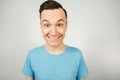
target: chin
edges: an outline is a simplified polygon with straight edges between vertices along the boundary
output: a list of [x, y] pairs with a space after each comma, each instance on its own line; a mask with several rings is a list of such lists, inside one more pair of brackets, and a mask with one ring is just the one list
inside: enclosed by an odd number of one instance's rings
[[60, 43], [50, 43], [47, 45], [54, 47], [56, 47], [60, 45]]

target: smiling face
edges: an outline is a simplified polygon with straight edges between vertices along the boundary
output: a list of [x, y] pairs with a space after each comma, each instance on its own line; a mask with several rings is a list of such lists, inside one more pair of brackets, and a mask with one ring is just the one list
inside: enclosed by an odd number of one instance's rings
[[43, 36], [46, 41], [46, 45], [51, 46], [56, 46], [56, 47], [63, 44], [63, 40], [65, 36], [66, 28], [67, 30], [67, 21], [64, 11], [60, 8], [56, 9], [50, 10], [43, 10], [41, 14], [41, 20], [40, 18], [41, 24], [41, 29]]

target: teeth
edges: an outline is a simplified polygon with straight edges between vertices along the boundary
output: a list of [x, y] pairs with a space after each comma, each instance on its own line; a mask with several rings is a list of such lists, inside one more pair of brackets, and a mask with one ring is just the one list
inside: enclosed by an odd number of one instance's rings
[[58, 39], [58, 37], [50, 37], [50, 39]]
[[47, 38], [53, 39], [51, 40], [55, 40], [59, 38], [61, 36], [50, 36]]

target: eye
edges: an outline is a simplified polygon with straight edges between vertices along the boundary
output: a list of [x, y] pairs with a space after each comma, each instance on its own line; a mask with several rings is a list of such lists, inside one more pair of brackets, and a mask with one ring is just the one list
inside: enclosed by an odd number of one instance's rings
[[58, 27], [62, 27], [64, 25], [60, 23], [61, 24], [57, 24]]
[[46, 28], [50, 28], [48, 27], [51, 25], [47, 24], [42, 25]]

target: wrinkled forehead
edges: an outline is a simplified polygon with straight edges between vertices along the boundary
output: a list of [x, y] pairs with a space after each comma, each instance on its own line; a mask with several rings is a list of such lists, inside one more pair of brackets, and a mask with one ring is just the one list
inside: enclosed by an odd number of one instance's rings
[[46, 10], [44, 10], [42, 11], [40, 20], [42, 21], [46, 20], [51, 21], [56, 21], [60, 20], [67, 21], [67, 19], [64, 12], [61, 8], [57, 8], [59, 9]]

